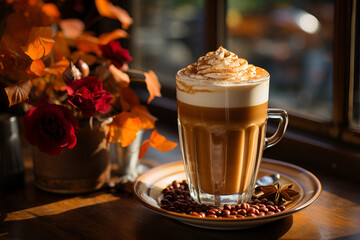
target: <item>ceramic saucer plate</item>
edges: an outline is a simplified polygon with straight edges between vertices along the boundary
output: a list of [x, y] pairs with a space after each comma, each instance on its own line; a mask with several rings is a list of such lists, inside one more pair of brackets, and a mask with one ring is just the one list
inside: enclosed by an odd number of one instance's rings
[[286, 206], [286, 210], [280, 213], [273, 215], [269, 215], [261, 217], [236, 219], [220, 218], [201, 218], [191, 215], [172, 212], [160, 208], [160, 202], [162, 198], [161, 191], [175, 180], [180, 181], [186, 179], [182, 161], [161, 165], [150, 170], [139, 176], [135, 182], [133, 189], [134, 194], [138, 201], [151, 210], [157, 213], [193, 226], [211, 229], [220, 229], [224, 230], [248, 228], [257, 226], [283, 218], [303, 209], [313, 203], [319, 197], [321, 190], [321, 185], [318, 179], [313, 174], [306, 170], [295, 165], [275, 160], [267, 159], [263, 159], [260, 166], [258, 178], [268, 174], [280, 173], [281, 177], [280, 180], [281, 186], [293, 182], [293, 188], [299, 193], [290, 204]]

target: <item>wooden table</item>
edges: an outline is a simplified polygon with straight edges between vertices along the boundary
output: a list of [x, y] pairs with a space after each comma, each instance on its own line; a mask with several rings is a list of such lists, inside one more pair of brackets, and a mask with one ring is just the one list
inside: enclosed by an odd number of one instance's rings
[[319, 199], [309, 207], [286, 218], [265, 225], [250, 229], [231, 231], [224, 231], [208, 230], [189, 226], [159, 215], [149, 210], [136, 201], [134, 197], [127, 193], [118, 193], [105, 189], [90, 194], [74, 195], [58, 195], [45, 192], [36, 188], [33, 184], [31, 165], [27, 165], [25, 186], [12, 192], [0, 191], [0, 239], [82, 239], [86, 240], [97, 239], [105, 240], [110, 239], [187, 239], [224, 239], [229, 236], [238, 239], [360, 239], [360, 193], [358, 184], [352, 184], [346, 181], [328, 176], [324, 176], [320, 173], [314, 172], [319, 178], [323, 186], [323, 190]]

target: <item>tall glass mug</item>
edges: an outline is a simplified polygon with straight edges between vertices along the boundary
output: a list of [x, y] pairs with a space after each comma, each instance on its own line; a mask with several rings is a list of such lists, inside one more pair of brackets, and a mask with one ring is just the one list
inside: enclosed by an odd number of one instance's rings
[[[274, 145], [282, 138], [286, 130], [288, 120], [286, 111], [281, 109], [268, 109], [269, 84], [270, 76], [265, 70], [248, 64], [246, 60], [239, 58], [234, 54], [220, 47], [217, 51], [208, 53], [206, 56], [199, 58], [198, 62], [191, 65], [179, 71], [176, 76], [179, 136], [184, 162], [186, 176], [189, 183], [191, 197], [197, 202], [217, 206], [225, 204], [235, 204], [251, 200], [262, 155], [264, 149]], [[273, 136], [266, 138], [266, 125], [269, 118], [279, 119], [279, 127]]]

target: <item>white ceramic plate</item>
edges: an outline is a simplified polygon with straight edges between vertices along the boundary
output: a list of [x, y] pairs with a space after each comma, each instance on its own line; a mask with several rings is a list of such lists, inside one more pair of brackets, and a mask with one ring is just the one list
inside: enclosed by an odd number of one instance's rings
[[187, 214], [182, 214], [168, 211], [160, 208], [160, 201], [162, 197], [161, 191], [175, 180], [180, 181], [186, 179], [182, 161], [161, 165], [150, 170], [138, 177], [134, 185], [133, 190], [134, 194], [138, 201], [151, 210], [164, 216], [169, 217], [190, 225], [210, 229], [238, 229], [254, 227], [286, 217], [298, 211], [303, 209], [311, 204], [319, 197], [321, 190], [321, 185], [318, 179], [310, 172], [300, 167], [284, 162], [268, 159], [263, 159], [260, 166], [259, 173], [259, 178], [264, 175], [280, 173], [281, 177], [280, 180], [281, 185], [293, 183], [293, 189], [299, 192], [299, 193], [290, 204], [286, 206], [286, 210], [280, 213], [273, 215], [267, 215], [262, 217], [230, 219], [231, 218], [201, 218]]

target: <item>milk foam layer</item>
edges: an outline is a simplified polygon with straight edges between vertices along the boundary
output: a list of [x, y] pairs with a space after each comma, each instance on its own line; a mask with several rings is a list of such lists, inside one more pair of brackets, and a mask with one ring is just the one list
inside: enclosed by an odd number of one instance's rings
[[207, 53], [204, 57], [200, 57], [198, 61], [179, 71], [176, 76], [177, 94], [177, 99], [182, 102], [187, 104], [204, 107], [228, 108], [254, 106], [268, 102], [269, 80], [269, 75], [266, 70], [247, 63], [245, 59], [239, 58], [233, 53], [221, 47], [216, 51]]

